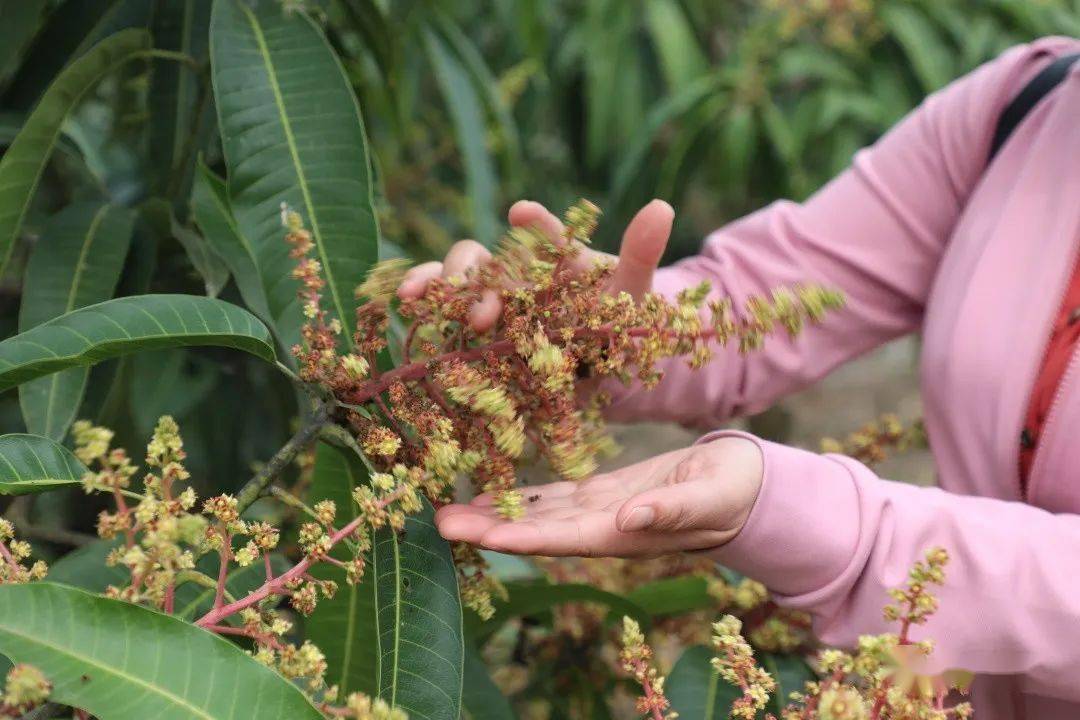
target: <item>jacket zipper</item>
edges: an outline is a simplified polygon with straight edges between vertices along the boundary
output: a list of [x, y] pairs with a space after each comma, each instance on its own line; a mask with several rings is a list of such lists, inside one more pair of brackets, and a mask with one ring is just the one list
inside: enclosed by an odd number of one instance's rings
[[[1038, 436], [1029, 472], [1025, 479], [1020, 470], [1019, 454], [1015, 464], [1019, 495], [1024, 502], [1029, 502], [1032, 483], [1042, 465], [1040, 461], [1045, 454], [1041, 450], [1052, 426], [1066, 385], [1075, 371], [1077, 363], [1077, 347], [1074, 347], [1065, 371], [1057, 384], [1041, 431]], [[1071, 249], [1070, 262], [1065, 265], [1066, 273], [1060, 285], [1057, 304], [1053, 305], [1047, 325], [1043, 332], [1043, 352], [1038, 357], [1037, 364], [1025, 405], [1021, 408], [1020, 430], [1014, 437], [1019, 438], [1024, 429], [1035, 386], [1038, 381], [1055, 326], [1070, 288], [1070, 281], [1076, 271], [1076, 265], [1080, 260], [1080, 245], [1074, 242]], [[1019, 447], [1018, 440], [1015, 446]]]

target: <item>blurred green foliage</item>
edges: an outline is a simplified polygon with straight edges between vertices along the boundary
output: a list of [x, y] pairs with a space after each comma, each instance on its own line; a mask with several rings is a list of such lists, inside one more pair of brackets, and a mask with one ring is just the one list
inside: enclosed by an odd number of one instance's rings
[[[451, 240], [467, 236], [489, 241], [506, 205], [519, 196], [543, 201], [558, 210], [584, 194], [600, 204], [608, 215], [600, 237], [610, 247], [633, 210], [654, 196], [670, 200], [680, 212], [671, 259], [694, 251], [705, 232], [779, 197], [803, 198], [845, 167], [857, 149], [871, 143], [929, 93], [1014, 45], [1052, 34], [1080, 35], [1080, 1], [1068, 0], [505, 0], [427, 3], [344, 0], [327, 4], [325, 16], [360, 95], [379, 162], [387, 211], [384, 225], [387, 236], [424, 254], [439, 255]], [[488, 120], [484, 130], [474, 124], [480, 116]]]

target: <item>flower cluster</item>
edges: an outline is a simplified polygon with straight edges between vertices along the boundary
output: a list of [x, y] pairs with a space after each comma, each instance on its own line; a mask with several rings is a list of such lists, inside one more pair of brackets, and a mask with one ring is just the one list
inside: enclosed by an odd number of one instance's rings
[[726, 615], [713, 625], [713, 636], [712, 645], [717, 653], [711, 662], [721, 678], [741, 689], [742, 695], [733, 702], [731, 709], [731, 717], [741, 720], [754, 720], [758, 712], [763, 710], [776, 686], [775, 680], [755, 662], [752, 648], [741, 635], [742, 623], [739, 619], [731, 615]]
[[[418, 509], [420, 486], [417, 473], [411, 475], [398, 468], [384, 476], [374, 476], [372, 486], [359, 489], [355, 498], [360, 516], [342, 527], [336, 525], [338, 510], [333, 502], [323, 500], [311, 508], [292, 498], [313, 520], [300, 525], [297, 539], [303, 558], [278, 576], [271, 560], [279, 545], [281, 532], [267, 522], [243, 520], [237, 498], [228, 494], [210, 497], [200, 505], [194, 489], [178, 485], [188, 480], [182, 439], [174, 419], [161, 417], [147, 446], [140, 493], [131, 488], [139, 470], [123, 449], [111, 447], [113, 432], [81, 420], [73, 426], [76, 455], [91, 468], [82, 481], [85, 491], [111, 494], [117, 507], [98, 516], [98, 535], [120, 540], [105, 562], [128, 569], [130, 581], [107, 589], [106, 595], [173, 613], [177, 587], [190, 583], [215, 590], [213, 603], [195, 623], [212, 632], [251, 640], [254, 658], [304, 687], [328, 716], [372, 720], [404, 720], [405, 715], [361, 694], [350, 695], [343, 706], [333, 705], [337, 690], [325, 684], [327, 664], [322, 652], [310, 642], [295, 644], [288, 641], [294, 625], [278, 607], [285, 600], [300, 615], [310, 615], [320, 598], [332, 596], [338, 587], [333, 581], [315, 578], [309, 569], [319, 562], [342, 567], [347, 583], [357, 583], [363, 574], [363, 552], [370, 548], [369, 528], [400, 527], [405, 513]], [[234, 599], [226, 586], [230, 571], [258, 563], [265, 569], [265, 582], [246, 596]], [[0, 542], [0, 553], [11, 553], [15, 564], [29, 551], [25, 544]], [[202, 573], [200, 557], [217, 554], [216, 578]], [[329, 555], [339, 544], [351, 547], [354, 558], [345, 562]], [[32, 580], [44, 575], [44, 564], [18, 574]], [[0, 540], [10, 540], [10, 526], [0, 520]], [[17, 687], [25, 689], [31, 686], [25, 678]]]
[[821, 441], [820, 451], [827, 453], [838, 453], [847, 455], [867, 465], [875, 465], [885, 460], [892, 451], [901, 451], [926, 446], [925, 429], [921, 420], [906, 424], [897, 415], [887, 414], [851, 433], [841, 441], [831, 438], [826, 438]]
[[29, 664], [16, 664], [11, 667], [7, 674], [4, 691], [0, 696], [0, 717], [19, 718], [45, 702], [48, 698], [52, 688], [51, 684], [40, 670]]
[[[831, 649], [820, 650], [815, 663], [822, 679], [807, 683], [801, 691], [790, 693], [790, 703], [780, 713], [781, 720], [960, 720], [972, 717], [972, 708], [968, 702], [947, 706], [948, 695], [955, 690], [965, 693], [971, 680], [970, 672], [951, 671], [938, 675], [926, 675], [922, 670], [933, 646], [929, 641], [913, 641], [909, 636], [911, 627], [924, 623], [937, 607], [937, 602], [929, 590], [930, 586], [943, 584], [948, 555], [942, 548], [934, 548], [911, 569], [908, 584], [889, 593], [896, 603], [886, 606], [885, 618], [899, 623], [899, 633], [861, 637], [854, 652]], [[743, 692], [731, 707], [731, 718], [755, 719], [765, 709], [776, 686], [775, 680], [755, 663], [752, 649], [743, 637], [743, 623], [731, 614], [714, 624], [713, 645], [717, 652], [711, 663], [722, 678]], [[623, 646], [642, 662], [648, 662], [648, 653], [640, 654], [642, 639], [627, 630], [624, 634]], [[636, 677], [651, 677], [640, 666], [626, 667]], [[765, 713], [766, 720], [775, 720], [774, 715]]]
[[9, 584], [24, 583], [44, 578], [48, 570], [47, 565], [39, 559], [27, 567], [26, 562], [31, 556], [31, 547], [29, 543], [14, 538], [14, 528], [10, 521], [0, 518], [0, 584]]
[[[514, 464], [532, 447], [562, 479], [579, 480], [595, 471], [598, 457], [615, 448], [600, 419], [605, 393], [578, 398], [574, 383], [581, 373], [650, 387], [662, 379], [664, 362], [681, 356], [694, 368], [709, 361], [717, 345], [735, 344], [745, 353], [760, 348], [766, 336], [779, 330], [793, 335], [843, 302], [839, 294], [812, 286], [778, 289], [766, 297], [751, 297], [738, 308], [727, 298], [711, 299], [708, 284], [684, 290], [673, 302], [653, 293], [636, 302], [629, 294], [606, 292], [613, 267], [600, 261], [583, 270], [577, 260], [595, 229], [599, 210], [583, 200], [566, 213], [563, 237], [554, 239], [535, 229], [512, 228], [491, 257], [467, 277], [432, 280], [421, 297], [394, 304], [395, 292], [409, 264], [399, 259], [378, 264], [356, 292], [364, 300], [351, 319], [331, 317], [320, 302], [324, 282], [311, 237], [299, 215], [284, 208], [283, 215], [305, 318], [301, 342], [292, 348], [302, 379], [330, 397], [332, 423], [348, 429], [376, 473], [417, 490], [437, 505], [451, 500], [459, 477], [470, 477], [476, 491], [493, 494], [496, 511], [513, 520], [525, 514], [524, 494], [518, 489]], [[490, 613], [490, 594], [499, 589], [480, 566], [460, 567], [469, 605], [483, 613]], [[501, 298], [503, 310], [492, 328], [478, 333], [469, 322], [470, 309], [482, 298], [494, 294]], [[391, 316], [395, 311], [408, 326], [392, 347], [387, 339]], [[399, 528], [404, 515], [390, 511], [384, 522]], [[398, 507], [407, 514], [406, 504], [420, 506], [409, 493]], [[373, 496], [357, 498], [363, 508], [375, 501]], [[388, 370], [388, 358], [396, 355], [400, 363]], [[346, 320], [354, 324], [350, 333], [342, 325]]]
[[646, 643], [638, 623], [630, 617], [623, 617], [622, 647], [619, 658], [622, 667], [641, 686], [643, 693], [638, 699], [636, 705], [637, 711], [656, 720], [672, 719], [677, 717], [676, 712], [664, 713], [671, 706], [664, 694], [664, 679], [649, 662], [653, 652]]

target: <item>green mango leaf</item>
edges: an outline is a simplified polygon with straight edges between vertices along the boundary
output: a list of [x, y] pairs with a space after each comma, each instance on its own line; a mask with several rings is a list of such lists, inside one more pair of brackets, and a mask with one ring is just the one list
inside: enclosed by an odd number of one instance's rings
[[741, 691], [720, 678], [710, 663], [713, 653], [710, 648], [703, 646], [693, 646], [685, 650], [668, 676], [665, 685], [665, 692], [671, 704], [671, 709], [679, 713], [679, 717], [707, 720], [724, 720], [728, 718], [731, 705], [741, 695]]
[[471, 639], [466, 639], [465, 645], [463, 694], [464, 716], [470, 720], [514, 720], [516, 716], [510, 703], [492, 679], [480, 653]]
[[717, 606], [717, 601], [707, 591], [708, 584], [705, 578], [699, 576], [688, 575], [661, 579], [638, 587], [626, 595], [626, 599], [634, 603], [651, 615], [675, 615]]
[[[186, 209], [198, 150], [206, 144], [213, 128], [212, 95], [208, 77], [195, 68], [183, 63], [155, 63], [152, 69], [149, 100], [151, 141], [149, 147], [151, 163], [157, 172], [156, 185], [158, 193], [171, 200], [181, 221], [186, 220]], [[166, 0], [156, 3], [151, 28], [156, 48], [182, 53], [200, 63], [207, 63], [211, 0]]]
[[661, 129], [669, 123], [680, 119], [699, 108], [707, 99], [717, 96], [721, 87], [720, 79], [712, 74], [688, 84], [652, 107], [637, 133], [627, 142], [613, 171], [608, 206], [617, 207], [627, 192], [631, 184], [639, 175], [651, 148]]
[[0, 436], [0, 495], [16, 495], [46, 491], [66, 486], [77, 485], [88, 470], [70, 451], [49, 438], [26, 434], [9, 434]]
[[[379, 660], [377, 650], [379, 642], [375, 608], [376, 586], [375, 575], [370, 566], [359, 584], [349, 585], [344, 582], [344, 571], [327, 564], [313, 567], [313, 575], [338, 582], [338, 591], [333, 598], [323, 599], [305, 623], [306, 636], [325, 653], [329, 668], [327, 683], [338, 685], [343, 695], [358, 691], [373, 695], [378, 692]], [[317, 446], [309, 503], [327, 500], [335, 501], [339, 527], [356, 517], [356, 504], [352, 498], [352, 489], [367, 483], [369, 473], [353, 452], [321, 443]], [[333, 554], [341, 560], [351, 559], [343, 548]]]
[[[26, 269], [19, 318], [19, 331], [24, 332], [47, 321], [82, 307], [105, 301], [113, 297], [126, 258], [134, 223], [134, 214], [128, 210], [95, 201], [70, 205], [49, 219], [33, 249]], [[62, 441], [80, 408], [89, 373], [87, 368], [80, 366], [26, 383], [19, 388], [19, 400], [27, 431]]]
[[249, 240], [240, 232], [230, 207], [226, 184], [200, 161], [195, 178], [192, 200], [192, 207], [195, 219], [211, 248], [220, 256], [231, 272], [244, 302], [251, 311], [269, 324], [272, 318], [263, 286], [256, 253]]
[[892, 4], [882, 9], [882, 19], [886, 27], [903, 49], [914, 72], [926, 93], [932, 92], [948, 84], [956, 75], [951, 49], [942, 37], [938, 29], [918, 8], [904, 4]]
[[682, 88], [689, 82], [707, 73], [709, 63], [685, 13], [676, 0], [652, 0], [645, 5], [645, 20], [657, 52], [667, 85], [672, 91]]
[[0, 90], [3, 89], [23, 58], [25, 49], [31, 42], [43, 22], [49, 8], [46, 0], [0, 0], [0, 16], [5, 20], [0, 27]]
[[776, 689], [771, 698], [769, 706], [770, 711], [778, 715], [789, 702], [789, 695], [793, 692], [802, 692], [806, 682], [818, 679], [815, 673], [802, 657], [795, 655], [783, 655], [771, 653], [761, 653], [759, 657], [759, 665], [768, 672], [776, 682]]
[[[486, 111], [491, 117], [498, 135], [497, 149], [501, 154], [507, 179], [515, 188], [524, 169], [521, 154], [521, 145], [519, 133], [509, 105], [500, 89], [500, 83], [485, 61], [484, 56], [474, 42], [454, 21], [446, 12], [437, 12], [434, 17], [435, 24], [446, 43], [446, 47], [454, 53], [462, 68], [466, 71], [475, 91], [482, 100]], [[503, 182], [504, 197], [507, 191]]]
[[74, 311], [0, 342], [0, 391], [51, 373], [73, 367], [91, 365], [102, 360], [142, 350], [188, 346], [216, 346], [237, 348], [271, 362], [275, 357], [268, 330], [259, 320], [242, 308], [216, 299], [184, 295], [143, 295], [111, 300]]
[[481, 101], [465, 69], [434, 30], [425, 27], [423, 35], [424, 44], [455, 128], [455, 132], [465, 171], [471, 220], [471, 231], [476, 240], [487, 246], [493, 245], [499, 233], [499, 222], [496, 215], [498, 182], [493, 161], [487, 146], [487, 126]]
[[217, 297], [229, 280], [229, 270], [222, 259], [202, 236], [178, 220], [173, 205], [161, 198], [152, 198], [142, 204], [141, 212], [148, 229], [162, 239], [175, 239], [184, 250], [195, 271], [203, 281], [206, 295], [210, 297]]
[[408, 712], [411, 717], [425, 717], [431, 720], [458, 720], [461, 706], [464, 658], [462, 616], [456, 573], [449, 545], [439, 534], [433, 523], [434, 510], [425, 499], [424, 509], [406, 520], [404, 532], [400, 535], [389, 530], [380, 531], [374, 538], [372, 559], [368, 569], [376, 583], [375, 597], [378, 623], [378, 644], [381, 666], [379, 672], [379, 695], [391, 704]]
[[121, 537], [109, 539], [99, 539], [73, 550], [50, 564], [46, 580], [55, 583], [67, 585], [96, 593], [103, 593], [109, 585], [121, 586], [131, 578], [128, 571], [124, 566], [106, 564], [106, 556], [124, 541]]
[[[3, 98], [5, 106], [26, 112], [40, 99], [50, 84], [70, 62], [81, 57], [98, 43], [113, 34], [124, 29], [146, 27], [154, 4], [145, 0], [64, 0], [47, 3], [53, 7], [45, 23], [22, 58], [21, 64]], [[25, 0], [11, 0], [12, 3], [21, 3]]]
[[[321, 262], [327, 285], [324, 294], [328, 310], [349, 329], [360, 301], [352, 294], [378, 256], [378, 225], [373, 211], [370, 160], [360, 111], [345, 73], [318, 26], [301, 11], [286, 11], [278, 0], [214, 0], [210, 34], [212, 73], [219, 123], [228, 171], [229, 201], [239, 229], [253, 249], [276, 332], [285, 347], [297, 342], [303, 318], [296, 295], [297, 283], [290, 277], [295, 262], [289, 258], [281, 222], [281, 203], [300, 213], [315, 242], [315, 256]], [[343, 343], [352, 345], [351, 332], [344, 332]]]
[[128, 61], [145, 53], [150, 44], [149, 34], [141, 30], [124, 30], [108, 38], [67, 66], [45, 92], [18, 135], [0, 159], [0, 276], [5, 269], [44, 168], [56, 144], [62, 124], [87, 91], [101, 79]]
[[0, 650], [14, 661], [34, 664], [53, 682], [52, 701], [85, 709], [101, 720], [127, 720], [131, 718], [169, 718], [177, 720], [244, 720], [255, 717], [319, 720], [323, 717], [298, 688], [230, 642], [176, 618], [121, 601], [103, 598], [72, 587], [45, 582], [0, 587]]
[[470, 620], [470, 633], [480, 644], [486, 640], [506, 622], [512, 618], [541, 614], [550, 611], [554, 606], [567, 603], [594, 603], [608, 607], [611, 611], [611, 618], [616, 620], [628, 615], [639, 622], [643, 629], [648, 630], [651, 626], [651, 619], [646, 611], [631, 600], [586, 584], [569, 583], [553, 584], [543, 580], [504, 583], [510, 597], [506, 602], [495, 602], [495, 613], [489, 621]]

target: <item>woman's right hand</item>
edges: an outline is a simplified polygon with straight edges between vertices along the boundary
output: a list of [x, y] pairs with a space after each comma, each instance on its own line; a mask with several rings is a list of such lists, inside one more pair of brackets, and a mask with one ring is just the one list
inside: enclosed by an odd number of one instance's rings
[[[668, 203], [658, 199], [652, 201], [638, 211], [625, 230], [618, 257], [584, 247], [575, 259], [576, 268], [585, 269], [598, 260], [617, 264], [607, 289], [612, 293], [627, 292], [638, 299], [651, 289], [653, 276], [669, 239], [675, 212]], [[397, 292], [401, 299], [412, 299], [422, 296], [431, 280], [440, 277], [464, 276], [491, 257], [491, 252], [474, 240], [463, 240], [454, 244], [442, 262], [427, 262], [412, 268], [405, 276]], [[509, 210], [508, 217], [511, 226], [538, 229], [557, 242], [562, 240], [563, 226], [560, 220], [540, 203], [524, 200], [515, 203]], [[488, 291], [472, 309], [470, 319], [474, 329], [480, 332], [487, 330], [498, 320], [502, 302], [494, 291]]]

